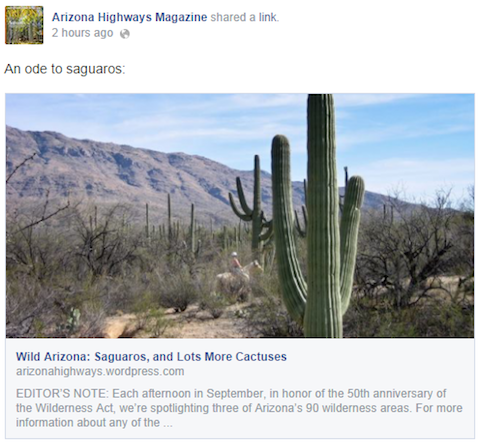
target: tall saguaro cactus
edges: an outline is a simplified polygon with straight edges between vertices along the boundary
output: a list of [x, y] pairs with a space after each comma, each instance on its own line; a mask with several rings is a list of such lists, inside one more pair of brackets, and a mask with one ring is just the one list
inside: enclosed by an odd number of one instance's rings
[[348, 306], [352, 289], [358, 231], [360, 220], [360, 209], [364, 194], [364, 184], [362, 178], [355, 176], [350, 179], [346, 193], [342, 221], [339, 225], [339, 200], [336, 165], [335, 126], [333, 98], [331, 95], [310, 95], [308, 101], [308, 184], [307, 209], [309, 217], [307, 232], [307, 283], [302, 276], [296, 253], [294, 230], [294, 217], [290, 176], [290, 149], [288, 139], [283, 136], [277, 136], [273, 139], [272, 148], [273, 219], [278, 260], [278, 272], [284, 300], [288, 310], [294, 319], [303, 325], [306, 337], [316, 337], [337, 338], [342, 337], [342, 317]]
[[258, 256], [262, 250], [263, 246], [263, 239], [261, 239], [262, 230], [264, 226], [265, 219], [262, 211], [261, 202], [261, 178], [260, 159], [257, 154], [254, 159], [254, 181], [253, 204], [253, 209], [247, 204], [241, 180], [238, 176], [236, 181], [238, 196], [243, 213], [237, 208], [232, 193], [229, 193], [229, 198], [232, 209], [237, 216], [242, 220], [248, 222], [252, 222], [252, 237], [251, 246], [252, 252]]

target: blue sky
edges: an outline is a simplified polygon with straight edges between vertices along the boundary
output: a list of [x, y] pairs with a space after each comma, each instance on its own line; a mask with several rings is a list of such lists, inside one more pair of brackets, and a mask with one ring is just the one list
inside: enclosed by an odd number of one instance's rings
[[[6, 124], [24, 130], [48, 130], [60, 132], [70, 137], [123, 144], [166, 152], [178, 151], [205, 156], [237, 169], [248, 170], [253, 169], [253, 156], [259, 153], [263, 170], [270, 171], [270, 143], [275, 134], [284, 134], [289, 138], [292, 148], [292, 175], [294, 180], [302, 180], [306, 174], [306, 95], [298, 94], [167, 95], [104, 94], [6, 94]], [[474, 183], [474, 96], [446, 94], [432, 95], [388, 94], [336, 94], [335, 98], [337, 131], [337, 155], [338, 167], [348, 166], [350, 173], [363, 175], [368, 190], [385, 194], [401, 189], [409, 200], [431, 200], [439, 189], [452, 189], [453, 200], [459, 200], [467, 195], [466, 188]]]

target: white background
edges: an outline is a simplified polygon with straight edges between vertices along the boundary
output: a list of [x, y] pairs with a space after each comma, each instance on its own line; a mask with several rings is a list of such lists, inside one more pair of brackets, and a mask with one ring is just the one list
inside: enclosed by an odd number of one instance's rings
[[[15, 339], [7, 342], [8, 367], [7, 405], [46, 403], [75, 404], [114, 405], [115, 413], [41, 414], [35, 413], [16, 413], [12, 407], [7, 410], [7, 437], [117, 437], [286, 438], [290, 437], [307, 438], [323, 437], [400, 438], [473, 438], [473, 341], [469, 339], [399, 339], [394, 341], [386, 339], [319, 340], [311, 339], [274, 340], [270, 339], [238, 340], [185, 340], [181, 339], [119, 340], [31, 340]], [[55, 365], [62, 368], [80, 367], [184, 368], [184, 377], [60, 377], [15, 377], [16, 368], [45, 368]], [[14, 427], [16, 418], [54, 419], [58, 417], [72, 420], [103, 418], [116, 420], [141, 418], [160, 419], [161, 428], [128, 427], [124, 430], [106, 427], [38, 429]], [[122, 414], [118, 404], [140, 404], [157, 406], [171, 403], [210, 405], [209, 414], [144, 413]], [[322, 413], [307, 413], [307, 403], [376, 406], [376, 413]], [[144, 399], [141, 393], [152, 388], [158, 390], [203, 390], [204, 398], [166, 399]], [[242, 407], [251, 403], [254, 410], [259, 404], [302, 405], [303, 413], [242, 413]], [[127, 353], [145, 353], [150, 362], [128, 362], [111, 364], [95, 360], [95, 354]], [[67, 398], [36, 397], [16, 398], [17, 390], [34, 389], [72, 388]], [[208, 388], [216, 391], [235, 390], [263, 391], [261, 398], [208, 398]], [[374, 398], [374, 391], [433, 391], [433, 398]], [[45, 352], [90, 354], [89, 362], [45, 362]], [[73, 396], [73, 387], [106, 389], [108, 399], [79, 399]], [[245, 354], [256, 355], [262, 353], [285, 355], [286, 360], [277, 362], [244, 361]], [[39, 351], [42, 360], [38, 362], [16, 362], [16, 351]], [[211, 408], [213, 402], [223, 405], [240, 405], [240, 413], [214, 414]], [[114, 388], [139, 391], [139, 397], [130, 399], [114, 399]], [[409, 413], [381, 413], [381, 405], [409, 406]], [[205, 353], [232, 354], [232, 361], [212, 362], [206, 360]], [[462, 405], [462, 413], [436, 413], [438, 405]], [[290, 391], [312, 391], [309, 397], [292, 399], [283, 396], [283, 389]], [[172, 352], [173, 362], [152, 362], [154, 353], [168, 354]], [[344, 397], [332, 397], [328, 390], [344, 391]], [[194, 362], [185, 360], [193, 353], [202, 360]], [[271, 389], [277, 391], [280, 397], [272, 399], [269, 394]], [[433, 405], [433, 413], [424, 412], [424, 406]], [[235, 360], [238, 352], [241, 360]]]
[[[479, 89], [478, 43], [480, 39], [478, 2], [470, 0], [443, 1], [417, 0], [318, 1], [315, 5], [306, 1], [255, 1], [231, 2], [223, 1], [103, 2], [83, 0], [75, 7], [73, 2], [57, 1], [43, 1], [45, 30], [44, 46], [29, 46], [1, 45], [2, 74], [7, 62], [13, 65], [40, 64], [125, 64], [126, 75], [82, 78], [75, 76], [3, 76], [0, 112], [4, 118], [4, 92], [123, 93], [269, 93], [310, 93], [317, 92], [352, 93], [477, 93]], [[56, 23], [54, 27], [74, 29], [112, 29], [117, 32], [114, 38], [100, 41], [96, 39], [52, 39], [50, 19], [54, 13], [96, 13], [100, 11], [130, 13], [242, 13], [275, 12], [279, 23], [185, 24], [151, 23], [128, 26], [132, 36], [127, 41], [118, 38], [118, 31], [127, 26], [93, 23]], [[379, 340], [361, 341], [361, 355], [366, 357], [362, 364], [375, 369], [382, 359], [377, 353]], [[424, 380], [437, 370], [447, 372], [456, 369], [456, 363], [451, 361], [452, 368], [418, 368], [413, 358], [409, 363], [414, 376]], [[209, 340], [210, 347], [237, 347], [235, 341]], [[452, 381], [467, 380], [472, 368], [465, 368], [464, 372], [452, 375]], [[432, 347], [449, 349], [445, 340], [431, 340]], [[393, 349], [402, 347], [398, 340], [383, 340]], [[241, 374], [224, 375], [224, 384]], [[346, 384], [351, 376], [347, 371], [342, 377]], [[6, 417], [3, 403], [0, 407], [0, 417]], [[5, 140], [4, 126], [0, 126], [1, 140]], [[5, 356], [2, 343], [2, 365]], [[4, 34], [3, 19], [0, 30]], [[2, 262], [5, 256], [3, 242]], [[38, 347], [34, 340], [31, 347]]]

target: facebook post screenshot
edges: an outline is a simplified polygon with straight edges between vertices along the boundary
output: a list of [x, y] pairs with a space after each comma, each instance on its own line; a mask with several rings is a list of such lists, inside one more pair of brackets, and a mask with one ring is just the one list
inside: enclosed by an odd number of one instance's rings
[[478, 126], [475, 96], [480, 90], [478, 3], [473, 0], [327, 0], [315, 2], [187, 0], [155, 2], [45, 0], [35, 3], [8, 0], [1, 9], [4, 39], [1, 50], [4, 176], [3, 180], [3, 304], [1, 442], [136, 442], [149, 439], [165, 442], [309, 442], [476, 441], [476, 360], [474, 292], [475, 130]]

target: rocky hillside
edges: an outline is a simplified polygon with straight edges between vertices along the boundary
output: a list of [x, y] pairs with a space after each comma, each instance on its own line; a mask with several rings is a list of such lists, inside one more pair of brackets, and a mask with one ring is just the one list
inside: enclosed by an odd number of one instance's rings
[[[143, 214], [145, 202], [149, 204], [151, 216], [160, 222], [166, 217], [167, 193], [171, 193], [174, 215], [184, 218], [189, 211], [191, 203], [195, 203], [198, 220], [205, 222], [212, 220], [217, 224], [237, 221], [231, 210], [228, 200], [228, 192], [236, 193], [235, 177], [241, 177], [247, 197], [250, 201], [253, 188], [253, 175], [251, 171], [238, 171], [204, 157], [179, 153], [165, 153], [122, 145], [70, 138], [55, 132], [39, 132], [23, 131], [7, 126], [6, 133], [7, 159], [7, 177], [22, 161], [36, 153], [35, 157], [19, 169], [7, 183], [7, 206], [41, 202], [48, 194], [51, 201], [66, 199], [87, 203], [103, 204], [128, 203], [138, 215]], [[262, 200], [267, 213], [271, 210], [271, 197], [270, 174], [262, 172]], [[385, 198], [381, 195], [367, 192], [365, 207], [381, 208]], [[303, 184], [297, 181], [294, 185], [294, 204], [299, 208], [303, 202]], [[264, 163], [270, 160], [262, 159]]]

